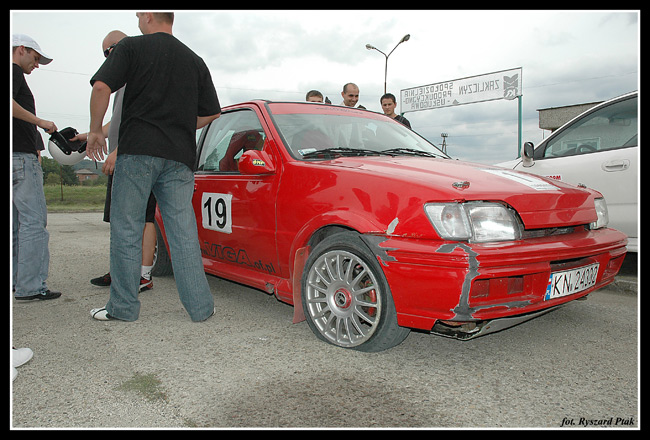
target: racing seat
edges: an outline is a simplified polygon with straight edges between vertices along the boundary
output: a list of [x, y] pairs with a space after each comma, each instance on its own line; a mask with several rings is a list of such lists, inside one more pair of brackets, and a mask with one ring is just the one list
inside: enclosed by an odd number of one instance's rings
[[219, 171], [238, 171], [238, 166], [235, 157], [240, 151], [243, 152], [254, 149], [258, 150], [262, 150], [263, 144], [263, 138], [258, 131], [251, 130], [236, 133], [232, 136], [227, 150], [223, 158], [219, 162]]

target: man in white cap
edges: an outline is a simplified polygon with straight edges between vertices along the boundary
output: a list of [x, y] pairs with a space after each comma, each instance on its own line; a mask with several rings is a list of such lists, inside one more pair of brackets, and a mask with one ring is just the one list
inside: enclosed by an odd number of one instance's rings
[[22, 34], [13, 34], [12, 39], [12, 45], [14, 48], [23, 46], [22, 47], [33, 50], [37, 52], [39, 56], [38, 64], [47, 65], [52, 61], [52, 58], [45, 55], [38, 44], [30, 37], [26, 35]]
[[45, 55], [38, 44], [28, 36], [20, 34], [12, 36], [13, 56], [12, 76], [12, 158], [13, 184], [12, 201], [13, 229], [12, 233], [13, 287], [16, 300], [45, 300], [58, 298], [62, 293], [49, 290], [46, 283], [49, 266], [49, 234], [46, 229], [47, 213], [45, 198], [43, 190], [43, 173], [40, 163], [40, 152], [43, 142], [36, 128], [38, 126], [48, 133], [58, 131], [54, 122], [42, 119], [36, 116], [34, 97], [26, 81], [25, 77], [41, 64], [45, 65], [51, 62], [52, 58]]

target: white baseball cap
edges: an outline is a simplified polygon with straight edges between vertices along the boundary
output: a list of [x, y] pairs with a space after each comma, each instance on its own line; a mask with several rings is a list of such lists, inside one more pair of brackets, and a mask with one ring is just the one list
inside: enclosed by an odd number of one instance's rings
[[49, 64], [53, 59], [45, 54], [41, 49], [39, 45], [30, 37], [26, 35], [22, 34], [13, 34], [12, 39], [12, 47], [16, 47], [21, 46], [35, 50], [41, 57], [38, 64], [44, 65]]

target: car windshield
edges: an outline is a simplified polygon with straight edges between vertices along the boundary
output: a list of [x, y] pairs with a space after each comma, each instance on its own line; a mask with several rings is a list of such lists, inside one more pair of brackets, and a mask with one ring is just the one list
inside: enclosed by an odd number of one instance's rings
[[370, 113], [368, 117], [364, 117], [363, 113], [351, 114], [336, 114], [332, 112], [293, 113], [274, 114], [274, 120], [278, 129], [286, 141], [289, 151], [294, 158], [302, 160], [319, 160], [343, 156], [376, 156], [380, 155], [401, 156], [416, 156], [448, 158], [445, 154], [432, 144], [406, 127], [382, 116]]

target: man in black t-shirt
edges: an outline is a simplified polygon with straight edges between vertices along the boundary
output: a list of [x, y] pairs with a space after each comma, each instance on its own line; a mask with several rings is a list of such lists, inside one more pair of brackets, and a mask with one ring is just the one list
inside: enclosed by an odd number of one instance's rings
[[196, 153], [195, 132], [220, 115], [221, 109], [209, 71], [202, 59], [172, 35], [173, 13], [136, 13], [143, 36], [123, 38], [113, 49], [110, 55], [91, 80], [91, 121], [86, 155], [100, 161], [107, 152], [101, 128], [111, 94], [126, 84], [119, 133], [119, 145], [113, 180], [111, 214], [111, 293], [107, 306], [90, 311], [93, 318], [101, 320], [118, 319], [128, 321], [137, 320], [139, 315], [138, 287], [140, 280], [141, 242], [145, 210], [149, 193], [153, 191], [162, 215], [179, 295], [184, 306], [193, 321], [204, 321], [214, 313], [214, 303], [203, 268], [194, 213], [191, 202], [194, 186], [193, 171]]
[[410, 122], [403, 116], [395, 113], [396, 103], [396, 99], [394, 95], [390, 93], [387, 93], [380, 98], [380, 103], [385, 115], [390, 117], [401, 123], [409, 128], [411, 128]]
[[49, 133], [55, 132], [57, 128], [54, 122], [42, 119], [36, 116], [34, 97], [26, 81], [25, 77], [41, 64], [48, 64], [53, 60], [45, 55], [40, 47], [30, 36], [15, 33], [12, 37], [12, 141], [11, 139], [13, 184], [12, 191], [12, 213], [13, 219], [12, 242], [13, 276], [12, 281], [16, 300], [45, 300], [58, 298], [62, 293], [49, 290], [46, 284], [49, 266], [49, 234], [46, 228], [47, 220], [47, 210], [43, 187], [43, 173], [40, 163], [40, 151], [43, 147], [43, 142], [37, 130], [37, 126]]

